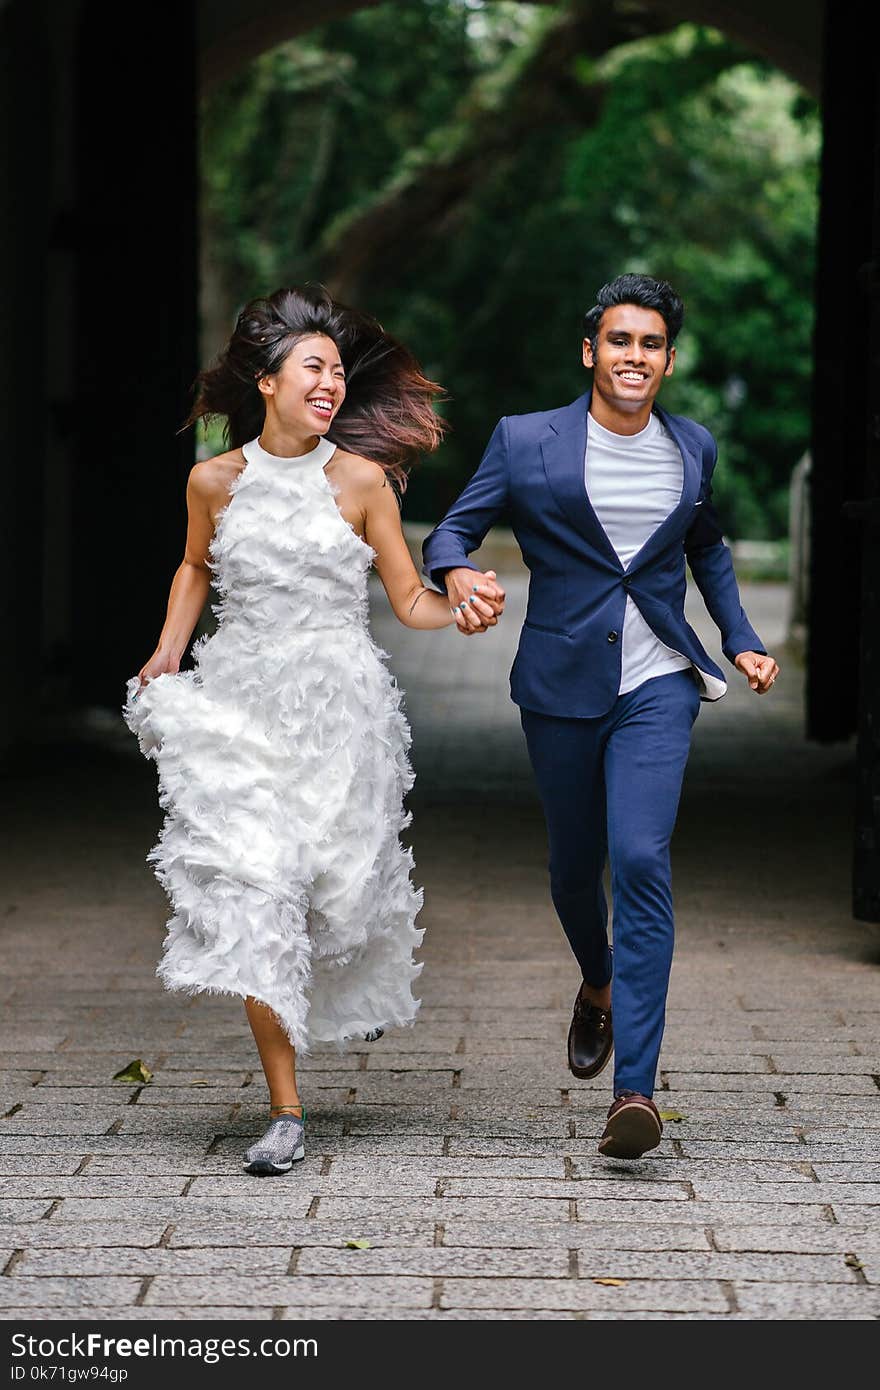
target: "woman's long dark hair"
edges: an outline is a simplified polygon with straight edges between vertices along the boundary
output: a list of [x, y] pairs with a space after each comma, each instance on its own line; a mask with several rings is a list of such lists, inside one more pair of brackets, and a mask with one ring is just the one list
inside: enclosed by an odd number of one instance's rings
[[266, 409], [256, 381], [279, 370], [295, 342], [315, 333], [328, 335], [336, 344], [346, 372], [346, 396], [327, 436], [340, 447], [378, 462], [404, 489], [407, 470], [421, 453], [434, 451], [443, 437], [444, 423], [434, 410], [434, 400], [443, 393], [440, 386], [426, 378], [412, 353], [386, 333], [377, 320], [333, 300], [321, 285], [281, 288], [267, 297], [254, 299], [240, 313], [232, 336], [214, 365], [202, 371], [196, 379], [196, 400], [184, 425], [223, 416], [229, 447], [236, 448], [260, 434]]

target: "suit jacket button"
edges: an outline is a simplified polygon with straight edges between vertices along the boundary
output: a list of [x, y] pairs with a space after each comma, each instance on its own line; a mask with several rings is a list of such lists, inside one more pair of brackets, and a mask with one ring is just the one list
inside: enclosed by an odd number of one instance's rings
[[612, 629], [607, 635], [607, 642], [614, 644], [618, 639], [618, 632]]
[[628, 576], [624, 576], [622, 582], [624, 587], [627, 588], [631, 587], [632, 579]]

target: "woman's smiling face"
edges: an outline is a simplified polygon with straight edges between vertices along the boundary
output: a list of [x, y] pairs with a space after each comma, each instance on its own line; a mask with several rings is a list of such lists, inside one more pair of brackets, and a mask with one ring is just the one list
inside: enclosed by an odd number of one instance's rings
[[345, 374], [337, 346], [332, 339], [322, 334], [313, 334], [296, 342], [277, 372], [261, 378], [258, 384], [268, 409], [271, 402], [279, 424], [285, 430], [306, 436], [326, 433], [345, 398], [346, 388]]

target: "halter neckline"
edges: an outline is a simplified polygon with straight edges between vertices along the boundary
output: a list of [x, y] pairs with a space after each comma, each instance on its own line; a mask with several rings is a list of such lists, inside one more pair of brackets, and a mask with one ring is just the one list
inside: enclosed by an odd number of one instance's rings
[[303, 454], [287, 457], [270, 453], [259, 443], [259, 436], [244, 445], [242, 451], [247, 461], [259, 460], [271, 464], [295, 468], [307, 463], [318, 463], [323, 467], [333, 455], [337, 446], [325, 437], [320, 437], [315, 447]]

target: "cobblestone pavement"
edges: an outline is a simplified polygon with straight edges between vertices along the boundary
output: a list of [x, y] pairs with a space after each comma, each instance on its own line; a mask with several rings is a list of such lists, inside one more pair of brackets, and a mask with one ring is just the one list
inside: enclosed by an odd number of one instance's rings
[[[721, 705], [701, 709], [674, 851], [678, 938], [662, 1067], [661, 1108], [676, 1112], [656, 1155], [634, 1163], [604, 1161], [595, 1151], [609, 1099], [609, 1076], [578, 1084], [565, 1069], [565, 1038], [577, 976], [546, 895], [544, 836], [505, 679], [525, 595], [522, 578], [512, 577], [509, 618], [487, 638], [406, 633], [377, 605], [376, 630], [407, 693], [419, 782], [412, 799], [417, 878], [426, 888], [421, 1021], [345, 1055], [323, 1050], [304, 1065], [309, 1158], [287, 1178], [260, 1182], [241, 1172], [242, 1149], [263, 1124], [265, 1095], [241, 1006], [235, 1001], [165, 995], [154, 976], [165, 916], [164, 897], [142, 861], [159, 825], [152, 773], [121, 726], [103, 724], [77, 743], [57, 727], [7, 775], [0, 1051], [0, 1302], [3, 1318], [657, 1319], [875, 1318], [880, 1312], [880, 1131], [876, 929], [849, 917], [852, 748], [807, 746], [800, 736], [800, 677], [791, 659], [771, 699], [758, 699], [736, 685]], [[744, 591], [752, 620], [777, 650], [785, 627], [784, 590], [765, 586]], [[149, 1085], [114, 1083], [112, 1074], [136, 1057], [155, 1072]], [[716, 652], [717, 642], [697, 606], [695, 619]]]

